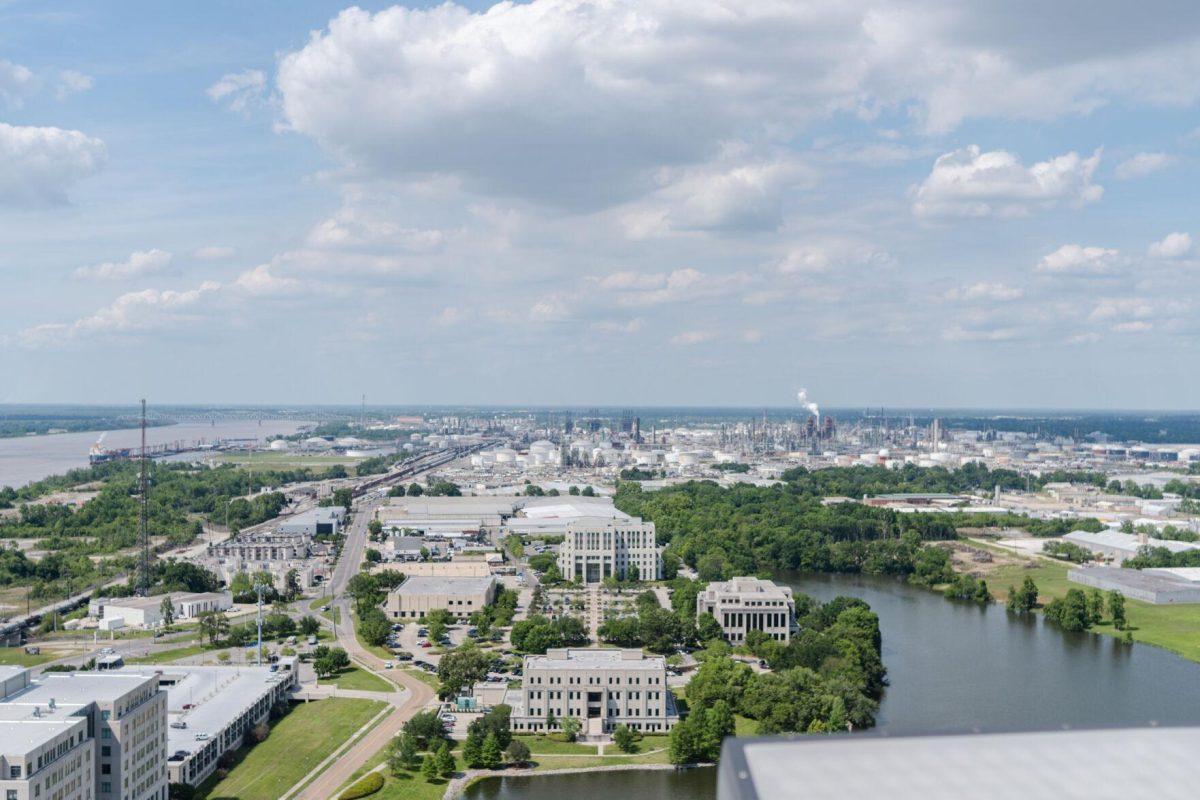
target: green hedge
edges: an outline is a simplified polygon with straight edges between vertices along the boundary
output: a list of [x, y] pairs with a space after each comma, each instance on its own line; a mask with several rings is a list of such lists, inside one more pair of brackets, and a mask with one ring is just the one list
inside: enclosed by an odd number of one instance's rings
[[384, 786], [384, 778], [380, 772], [372, 772], [361, 779], [351, 786], [339, 796], [339, 800], [356, 800], [377, 793]]

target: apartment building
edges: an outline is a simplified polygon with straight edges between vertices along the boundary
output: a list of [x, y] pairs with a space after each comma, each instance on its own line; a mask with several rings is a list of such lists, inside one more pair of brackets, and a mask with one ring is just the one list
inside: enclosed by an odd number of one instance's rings
[[763, 631], [775, 640], [786, 643], [790, 640], [795, 612], [795, 605], [791, 588], [753, 577], [736, 577], [728, 581], [709, 583], [697, 597], [697, 615], [707, 613], [713, 615], [721, 626], [725, 639], [732, 644], [741, 644], [749, 632], [755, 630]]
[[512, 706], [511, 725], [514, 731], [533, 732], [560, 729], [563, 717], [579, 718], [584, 736], [602, 736], [622, 724], [643, 732], [666, 732], [679, 720], [674, 698], [667, 686], [665, 658], [658, 656], [647, 657], [638, 649], [549, 649], [545, 655], [525, 656], [521, 688], [506, 691], [505, 702]]
[[572, 520], [567, 524], [564, 540], [559, 550], [558, 567], [564, 579], [570, 581], [578, 580], [589, 584], [602, 582], [606, 578], [656, 580], [662, 577], [661, 551], [656, 541], [654, 523], [635, 518], [615, 518], [586, 517]]
[[166, 800], [168, 792], [166, 695], [158, 687], [158, 676], [113, 672], [48, 674], [33, 680], [26, 669], [0, 666], [0, 774], [0, 790], [6, 800]]

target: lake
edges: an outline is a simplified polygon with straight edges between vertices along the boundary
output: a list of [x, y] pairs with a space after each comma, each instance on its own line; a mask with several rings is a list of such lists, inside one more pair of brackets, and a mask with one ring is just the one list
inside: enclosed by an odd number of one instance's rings
[[[916, 733], [1110, 726], [1200, 722], [1200, 665], [1146, 645], [1127, 646], [1108, 636], [1064, 633], [1036, 618], [1014, 619], [1000, 606], [983, 607], [943, 599], [940, 595], [888, 578], [852, 575], [784, 576], [793, 589], [826, 601], [840, 594], [861, 597], [879, 614], [889, 683], [878, 716], [878, 729], [896, 733]], [[709, 800], [715, 797], [715, 770], [693, 770], [682, 772], [620, 772], [522, 778], [493, 778], [479, 783], [465, 795], [470, 800], [559, 800], [563, 797], [611, 796], [631, 800], [666, 797]]]
[[[6, 438], [0, 438], [0, 486], [16, 487], [73, 469], [88, 466], [89, 449], [103, 435], [103, 446], [107, 448], [137, 448], [140, 444], [140, 428], [131, 428], [103, 432], [99, 431]], [[301, 421], [279, 420], [245, 420], [219, 421], [212, 423], [187, 423], [147, 428], [147, 441], [149, 445], [233, 438], [256, 438], [261, 441], [270, 436], [294, 434], [305, 423]]]

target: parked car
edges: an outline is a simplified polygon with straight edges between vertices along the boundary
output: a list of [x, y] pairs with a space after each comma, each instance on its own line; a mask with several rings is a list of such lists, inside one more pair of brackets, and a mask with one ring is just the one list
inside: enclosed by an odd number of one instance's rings
[[187, 725], [186, 721], [178, 720], [170, 722], [170, 727], [174, 729], [186, 729]]
[[394, 668], [394, 663], [391, 661], [387, 661], [384, 663], [384, 667], [386, 670], [390, 670]]

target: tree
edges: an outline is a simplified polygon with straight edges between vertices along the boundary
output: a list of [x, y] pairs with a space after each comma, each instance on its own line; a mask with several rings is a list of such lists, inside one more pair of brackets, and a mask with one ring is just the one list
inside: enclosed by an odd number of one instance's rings
[[450, 697], [458, 694], [462, 689], [482, 680], [487, 676], [493, 657], [472, 643], [467, 643], [442, 657], [436, 671], [441, 683], [438, 694], [443, 697]]
[[160, 614], [164, 627], [169, 630], [172, 626], [175, 619], [174, 606], [169, 595], [164, 597], [160, 605]]
[[614, 742], [621, 751], [627, 753], [633, 753], [636, 749], [636, 735], [633, 730], [626, 725], [617, 725], [612, 734]]
[[392, 741], [388, 756], [388, 764], [392, 774], [397, 776], [404, 771], [415, 769], [419, 765], [417, 743], [415, 737], [404, 731]]
[[705, 613], [697, 616], [697, 638], [702, 642], [723, 639], [724, 633], [719, 623], [711, 613]]
[[358, 630], [365, 642], [370, 645], [379, 646], [386, 642], [392, 627], [383, 612], [377, 608], [372, 607], [368, 612], [360, 616], [358, 623]]
[[450, 750], [448, 742], [443, 741], [437, 752], [437, 771], [444, 777], [448, 778], [454, 775], [456, 768], [455, 760]]
[[411, 497], [416, 497], [424, 494], [424, 488], [419, 484], [412, 482], [407, 489], [407, 495]]
[[436, 744], [445, 738], [445, 727], [435, 710], [415, 714], [404, 726], [403, 731], [415, 738], [418, 745], [432, 750]]
[[1108, 604], [1109, 612], [1112, 617], [1114, 626], [1116, 630], [1124, 630], [1126, 623], [1126, 616], [1125, 599], [1119, 591], [1115, 590], [1111, 590], [1108, 594]]
[[373, 548], [367, 548], [365, 551], [365, 558], [368, 563], [380, 563], [383, 559], [382, 553], [378, 550]]
[[210, 645], [215, 645], [217, 641], [229, 632], [229, 620], [224, 614], [213, 611], [206, 611], [198, 615], [198, 625], [201, 637], [209, 640]]
[[571, 716], [567, 716], [561, 719], [561, 729], [567, 741], [571, 742], [575, 741], [582, 728], [582, 724], [578, 718]]
[[501, 748], [496, 736], [494, 733], [489, 733], [483, 743], [481, 759], [484, 768], [489, 769], [497, 769], [502, 766], [503, 760]]
[[1058, 625], [1068, 631], [1084, 631], [1091, 627], [1091, 617], [1087, 598], [1082, 590], [1073, 588], [1068, 590], [1064, 598], [1057, 598], [1046, 604], [1044, 612], [1046, 619]]
[[435, 756], [431, 753], [426, 753], [423, 760], [421, 770], [422, 775], [427, 782], [432, 782], [438, 778], [439, 770]]
[[1104, 614], [1104, 598], [1099, 589], [1092, 589], [1088, 595], [1088, 614], [1091, 625], [1097, 625], [1102, 622]]
[[312, 636], [317, 634], [321, 627], [319, 621], [314, 617], [310, 615], [306, 615], [300, 619], [298, 625], [300, 632], [306, 636]]
[[531, 757], [531, 753], [529, 747], [522, 741], [518, 739], [513, 739], [505, 750], [505, 753], [509, 761], [515, 765], [522, 766], [527, 765]]
[[370, 537], [373, 541], [381, 541], [383, 531], [382, 522], [377, 519], [373, 519], [368, 522], [368, 530]]
[[573, 485], [569, 487], [568, 494], [571, 496], [580, 496], [580, 490], [578, 486]]
[[285, 578], [285, 595], [289, 602], [295, 600], [301, 593], [298, 571], [293, 568], [287, 571]]
[[453, 617], [449, 611], [445, 609], [435, 609], [426, 613], [424, 620], [425, 625], [428, 629], [429, 639], [434, 642], [438, 642], [445, 635], [447, 627], [453, 621]]
[[1009, 587], [1009, 597], [1006, 608], [1011, 612], [1019, 614], [1025, 614], [1030, 612], [1037, 606], [1038, 596], [1038, 589], [1032, 578], [1026, 574], [1023, 579], [1020, 589]]
[[468, 730], [468, 734], [464, 744], [462, 754], [463, 760], [466, 766], [473, 769], [479, 768], [483, 765], [482, 756], [483, 741], [485, 737], [479, 729]]

